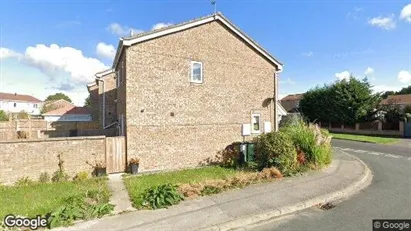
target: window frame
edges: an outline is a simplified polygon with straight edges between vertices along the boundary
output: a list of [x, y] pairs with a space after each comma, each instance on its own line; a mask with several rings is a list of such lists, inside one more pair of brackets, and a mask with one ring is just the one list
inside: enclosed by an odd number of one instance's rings
[[[261, 113], [252, 113], [251, 118], [251, 133], [254, 134], [260, 134], [261, 132]], [[258, 116], [258, 128], [260, 129], [256, 130], [254, 129], [254, 125], [253, 121], [254, 117], [255, 117]]]
[[[195, 83], [202, 83], [204, 82], [203, 73], [203, 63], [198, 61], [191, 61], [191, 62], [190, 66], [191, 70], [190, 82]], [[200, 80], [196, 80], [192, 77], [194, 77], [194, 65], [196, 64], [200, 64]]]

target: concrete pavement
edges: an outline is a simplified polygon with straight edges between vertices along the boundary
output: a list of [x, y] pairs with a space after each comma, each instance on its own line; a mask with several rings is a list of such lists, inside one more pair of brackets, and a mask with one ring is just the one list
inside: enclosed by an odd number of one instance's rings
[[343, 151], [357, 156], [361, 159], [369, 166], [373, 173], [373, 180], [371, 185], [358, 194], [345, 201], [334, 201], [336, 207], [330, 210], [321, 210], [316, 208], [312, 208], [292, 214], [278, 218], [269, 220], [244, 227], [242, 230], [269, 231], [274, 230], [294, 231], [305, 230], [336, 230], [352, 231], [363, 230], [372, 230], [372, 219], [411, 219], [411, 159], [408, 158], [411, 154], [411, 149], [403, 149], [393, 146], [389, 149], [384, 145], [377, 145], [348, 141], [343, 142], [333, 142], [334, 145], [344, 149]]
[[60, 228], [56, 230], [227, 230], [240, 227], [314, 206], [320, 203], [347, 197], [356, 193], [371, 183], [372, 175], [366, 165], [355, 157], [345, 154], [335, 149], [334, 160], [330, 167], [321, 171], [308, 173], [298, 177], [288, 178], [272, 183], [253, 185], [243, 189], [234, 190], [211, 196], [204, 197], [194, 200], [188, 200], [169, 208], [151, 211], [137, 211], [128, 213], [80, 223], [68, 228]]

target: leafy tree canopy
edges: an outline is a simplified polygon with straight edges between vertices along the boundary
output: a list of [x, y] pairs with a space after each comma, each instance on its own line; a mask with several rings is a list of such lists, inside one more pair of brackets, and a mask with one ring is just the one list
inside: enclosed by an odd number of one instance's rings
[[317, 87], [304, 94], [300, 102], [300, 110], [304, 116], [308, 118], [311, 121], [319, 121], [340, 123], [349, 124], [353, 124], [361, 121], [372, 120], [376, 111], [378, 105], [381, 100], [380, 94], [373, 94], [372, 87], [366, 78], [362, 80], [359, 80], [351, 76], [349, 80], [336, 81], [335, 83], [321, 87]]
[[57, 93], [53, 95], [50, 95], [46, 98], [45, 102], [46, 101], [58, 100], [63, 99], [71, 103], [72, 101], [68, 96], [63, 93]]

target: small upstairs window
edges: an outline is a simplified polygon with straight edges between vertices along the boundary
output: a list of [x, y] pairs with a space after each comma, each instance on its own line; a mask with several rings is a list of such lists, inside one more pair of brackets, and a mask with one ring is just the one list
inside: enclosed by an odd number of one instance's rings
[[16, 107], [16, 105], [18, 104], [14, 103], [14, 107]]
[[191, 82], [196, 83], [203, 83], [203, 67], [202, 62], [191, 61]]

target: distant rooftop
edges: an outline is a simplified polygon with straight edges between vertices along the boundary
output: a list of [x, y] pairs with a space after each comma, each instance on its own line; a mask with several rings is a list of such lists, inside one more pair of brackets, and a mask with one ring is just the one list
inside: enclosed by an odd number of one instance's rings
[[300, 100], [302, 98], [303, 94], [303, 93], [299, 94], [292, 94], [288, 95], [281, 99], [281, 101], [289, 101]]
[[38, 103], [42, 102], [42, 101], [32, 96], [28, 95], [13, 93], [15, 94], [10, 93], [6, 93], [0, 92], [0, 100], [17, 101], [29, 102]]

